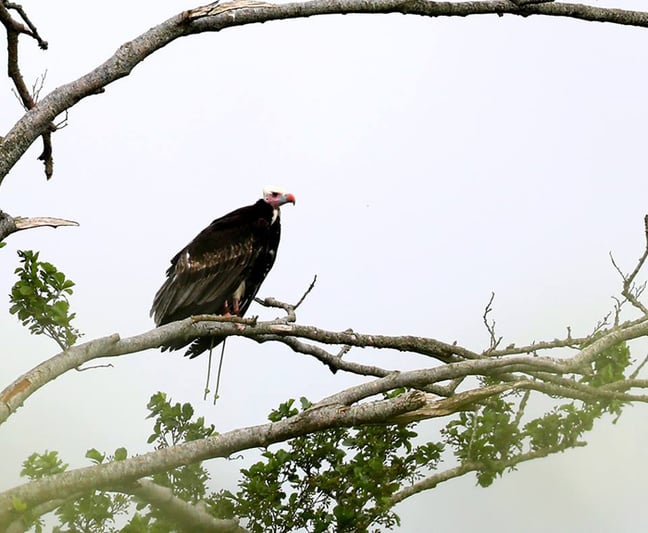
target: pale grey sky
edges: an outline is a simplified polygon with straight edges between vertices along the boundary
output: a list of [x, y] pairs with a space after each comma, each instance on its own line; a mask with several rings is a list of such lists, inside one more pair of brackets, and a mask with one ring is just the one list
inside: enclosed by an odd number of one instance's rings
[[[46, 184], [38, 161], [38, 142], [0, 188], [0, 208], [13, 215], [66, 217], [81, 222], [79, 229], [35, 230], [13, 235], [0, 253], [0, 295], [9, 293], [19, 248], [37, 249], [78, 284], [72, 302], [86, 340], [116, 332], [127, 336], [153, 327], [147, 313], [170, 258], [213, 218], [258, 199], [263, 185], [280, 183], [297, 196], [297, 206], [283, 209], [283, 237], [276, 264], [260, 294], [294, 302], [317, 273], [319, 282], [299, 313], [300, 322], [336, 329], [430, 336], [480, 350], [488, 341], [480, 316], [492, 290], [496, 293], [494, 318], [505, 343], [559, 337], [571, 326], [575, 335], [587, 334], [609, 309], [620, 284], [606, 254], [611, 250], [624, 269], [631, 269], [644, 244], [646, 125], [648, 121], [648, 31], [566, 20], [485, 16], [454, 20], [396, 16], [325, 17], [257, 25], [182, 39], [148, 59], [129, 76], [70, 110], [68, 127], [54, 135], [55, 177]], [[161, 389], [177, 401], [189, 401], [220, 431], [264, 422], [268, 412], [287, 397], [318, 399], [361, 380], [357, 377], [331, 374], [323, 365], [281, 347], [234, 340], [229, 343], [219, 405], [201, 401], [206, 357], [193, 361], [155, 351], [119, 358], [112, 369], [66, 375], [35, 395], [0, 431], [1, 489], [16, 484], [20, 461], [34, 451], [57, 449], [71, 466], [81, 466], [88, 447], [110, 451], [125, 444], [132, 453], [145, 451], [150, 427], [143, 419], [148, 396]], [[406, 532], [483, 530], [487, 533], [645, 531], [648, 520], [641, 511], [648, 458], [643, 444], [648, 434], [645, 407], [629, 408], [615, 427], [606, 420], [589, 436], [590, 446], [523, 466], [484, 491], [468, 476], [417, 496], [396, 508]], [[25, 41], [22, 61], [29, 80], [47, 69], [46, 92], [85, 73], [113, 53], [119, 44], [194, 3], [184, 1], [112, 2], [109, 8], [64, 1], [24, 4], [51, 47], [45, 54]], [[0, 315], [3, 344], [0, 372], [6, 382], [57, 352], [53, 343], [30, 336], [6, 311]], [[353, 350], [349, 357], [390, 367], [426, 366], [429, 362], [394, 354]], [[211, 461], [216, 487], [232, 487], [241, 462]], [[6, 79], [1, 88], [5, 129], [22, 113]], [[420, 430], [434, 438], [440, 422], [427, 422]], [[644, 5], [618, 0], [618, 8]]]

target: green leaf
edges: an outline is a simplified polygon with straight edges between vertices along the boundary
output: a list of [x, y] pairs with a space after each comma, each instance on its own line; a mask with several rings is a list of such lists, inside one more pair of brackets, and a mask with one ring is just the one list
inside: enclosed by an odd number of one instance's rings
[[100, 464], [104, 461], [105, 455], [100, 452], [97, 449], [93, 448], [86, 451], [85, 457], [89, 459], [96, 464]]
[[119, 447], [121, 448], [116, 449], [114, 455], [115, 462], [116, 461], [122, 461], [126, 459], [128, 455], [127, 453], [127, 449], [123, 447]]

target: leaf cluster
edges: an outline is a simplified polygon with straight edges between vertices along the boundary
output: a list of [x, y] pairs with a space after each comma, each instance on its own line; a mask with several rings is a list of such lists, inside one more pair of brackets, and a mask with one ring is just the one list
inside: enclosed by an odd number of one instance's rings
[[[53, 533], [100, 532], [113, 533], [118, 531], [114, 524], [116, 519], [127, 512], [130, 504], [128, 495], [100, 491], [92, 491], [84, 494], [74, 494], [62, 496], [61, 504], [55, 511], [59, 524], [53, 528]], [[47, 451], [41, 454], [33, 453], [23, 463], [22, 476], [32, 480], [48, 477], [66, 471], [68, 467], [58, 456], [56, 451]], [[92, 449], [86, 453], [86, 457], [91, 458], [94, 463], [98, 464], [104, 461], [111, 461], [123, 459], [127, 455], [125, 449], [118, 449], [114, 455], [101, 454], [96, 450]], [[25, 513], [23, 521], [38, 533], [44, 531], [44, 521], [39, 517], [31, 517], [25, 505], [24, 509]]]
[[[507, 469], [514, 469], [517, 457], [526, 452], [563, 451], [578, 444], [584, 433], [592, 429], [595, 421], [606, 413], [620, 416], [623, 403], [614, 399], [598, 398], [588, 401], [570, 401], [554, 407], [543, 415], [529, 420], [525, 418], [524, 413], [529, 394], [512, 393], [507, 396], [496, 396], [483, 401], [472, 411], [462, 412], [442, 429], [442, 434], [461, 464], [471, 463], [477, 465], [477, 483], [486, 488]], [[592, 373], [579, 381], [598, 388], [623, 379], [631, 361], [629, 349], [625, 343], [620, 343], [602, 352], [592, 363]], [[494, 378], [484, 378], [485, 383], [494, 384]]]
[[72, 294], [74, 283], [70, 280], [51, 263], [39, 260], [39, 253], [26, 250], [18, 252], [22, 265], [15, 270], [19, 278], [11, 289], [10, 298], [11, 305], [10, 313], [16, 315], [23, 325], [27, 327], [32, 334], [45, 335], [53, 339], [61, 349], [65, 349], [74, 344], [80, 335], [79, 331], [70, 324], [76, 315], [70, 312], [68, 296]]
[[[214, 425], [206, 425], [203, 416], [193, 420], [194, 410], [190, 403], [172, 403], [163, 392], [157, 392], [150, 399], [147, 405], [150, 415], [146, 418], [154, 418], [153, 432], [148, 439], [148, 444], [155, 443], [156, 450], [186, 442], [215, 435]], [[218, 514], [216, 510], [216, 499], [213, 493], [208, 492], [209, 472], [199, 463], [195, 463], [153, 475], [152, 481], [159, 485], [170, 488], [174, 495], [192, 504], [204, 502], [214, 515]], [[138, 502], [135, 514], [123, 530], [124, 533], [165, 533], [182, 530], [182, 525], [175, 522], [161, 510], [142, 502]]]
[[[303, 529], [315, 532], [335, 531], [344, 532], [379, 531], [399, 524], [398, 517], [391, 509], [390, 497], [401, 488], [422, 476], [421, 470], [434, 468], [439, 461], [443, 446], [433, 442], [414, 447], [411, 441], [417, 437], [411, 425], [380, 425], [349, 429], [332, 429], [292, 439], [286, 448], [263, 452], [263, 460], [242, 471], [243, 476], [238, 494], [224, 492], [220, 495], [231, 502], [234, 515], [248, 518], [247, 528], [254, 532], [285, 532]], [[293, 416], [299, 411], [294, 407], [294, 399], [279, 406], [269, 417], [272, 422]], [[310, 403], [302, 397], [302, 409], [310, 408]]]

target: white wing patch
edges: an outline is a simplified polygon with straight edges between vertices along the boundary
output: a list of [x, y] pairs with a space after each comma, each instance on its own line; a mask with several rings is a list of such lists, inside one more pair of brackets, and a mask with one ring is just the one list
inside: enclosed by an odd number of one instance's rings
[[233, 299], [237, 300], [241, 300], [245, 293], [245, 289], [246, 285], [245, 280], [243, 280], [235, 291], [233, 295]]

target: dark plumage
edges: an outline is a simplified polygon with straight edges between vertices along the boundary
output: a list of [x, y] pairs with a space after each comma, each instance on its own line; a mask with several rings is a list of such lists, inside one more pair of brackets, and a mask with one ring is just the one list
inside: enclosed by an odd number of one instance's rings
[[[189, 244], [173, 257], [166, 280], [155, 296], [151, 312], [157, 326], [200, 314], [232, 314], [243, 317], [275, 261], [281, 231], [279, 211], [280, 206], [288, 202], [295, 203], [294, 195], [273, 189], [265, 189], [263, 198], [252, 205], [240, 208], [214, 221], [194, 238]], [[223, 341], [221, 337], [200, 337], [184, 341], [178, 341], [165, 346], [163, 350], [177, 350], [191, 343], [185, 355], [193, 358]]]

